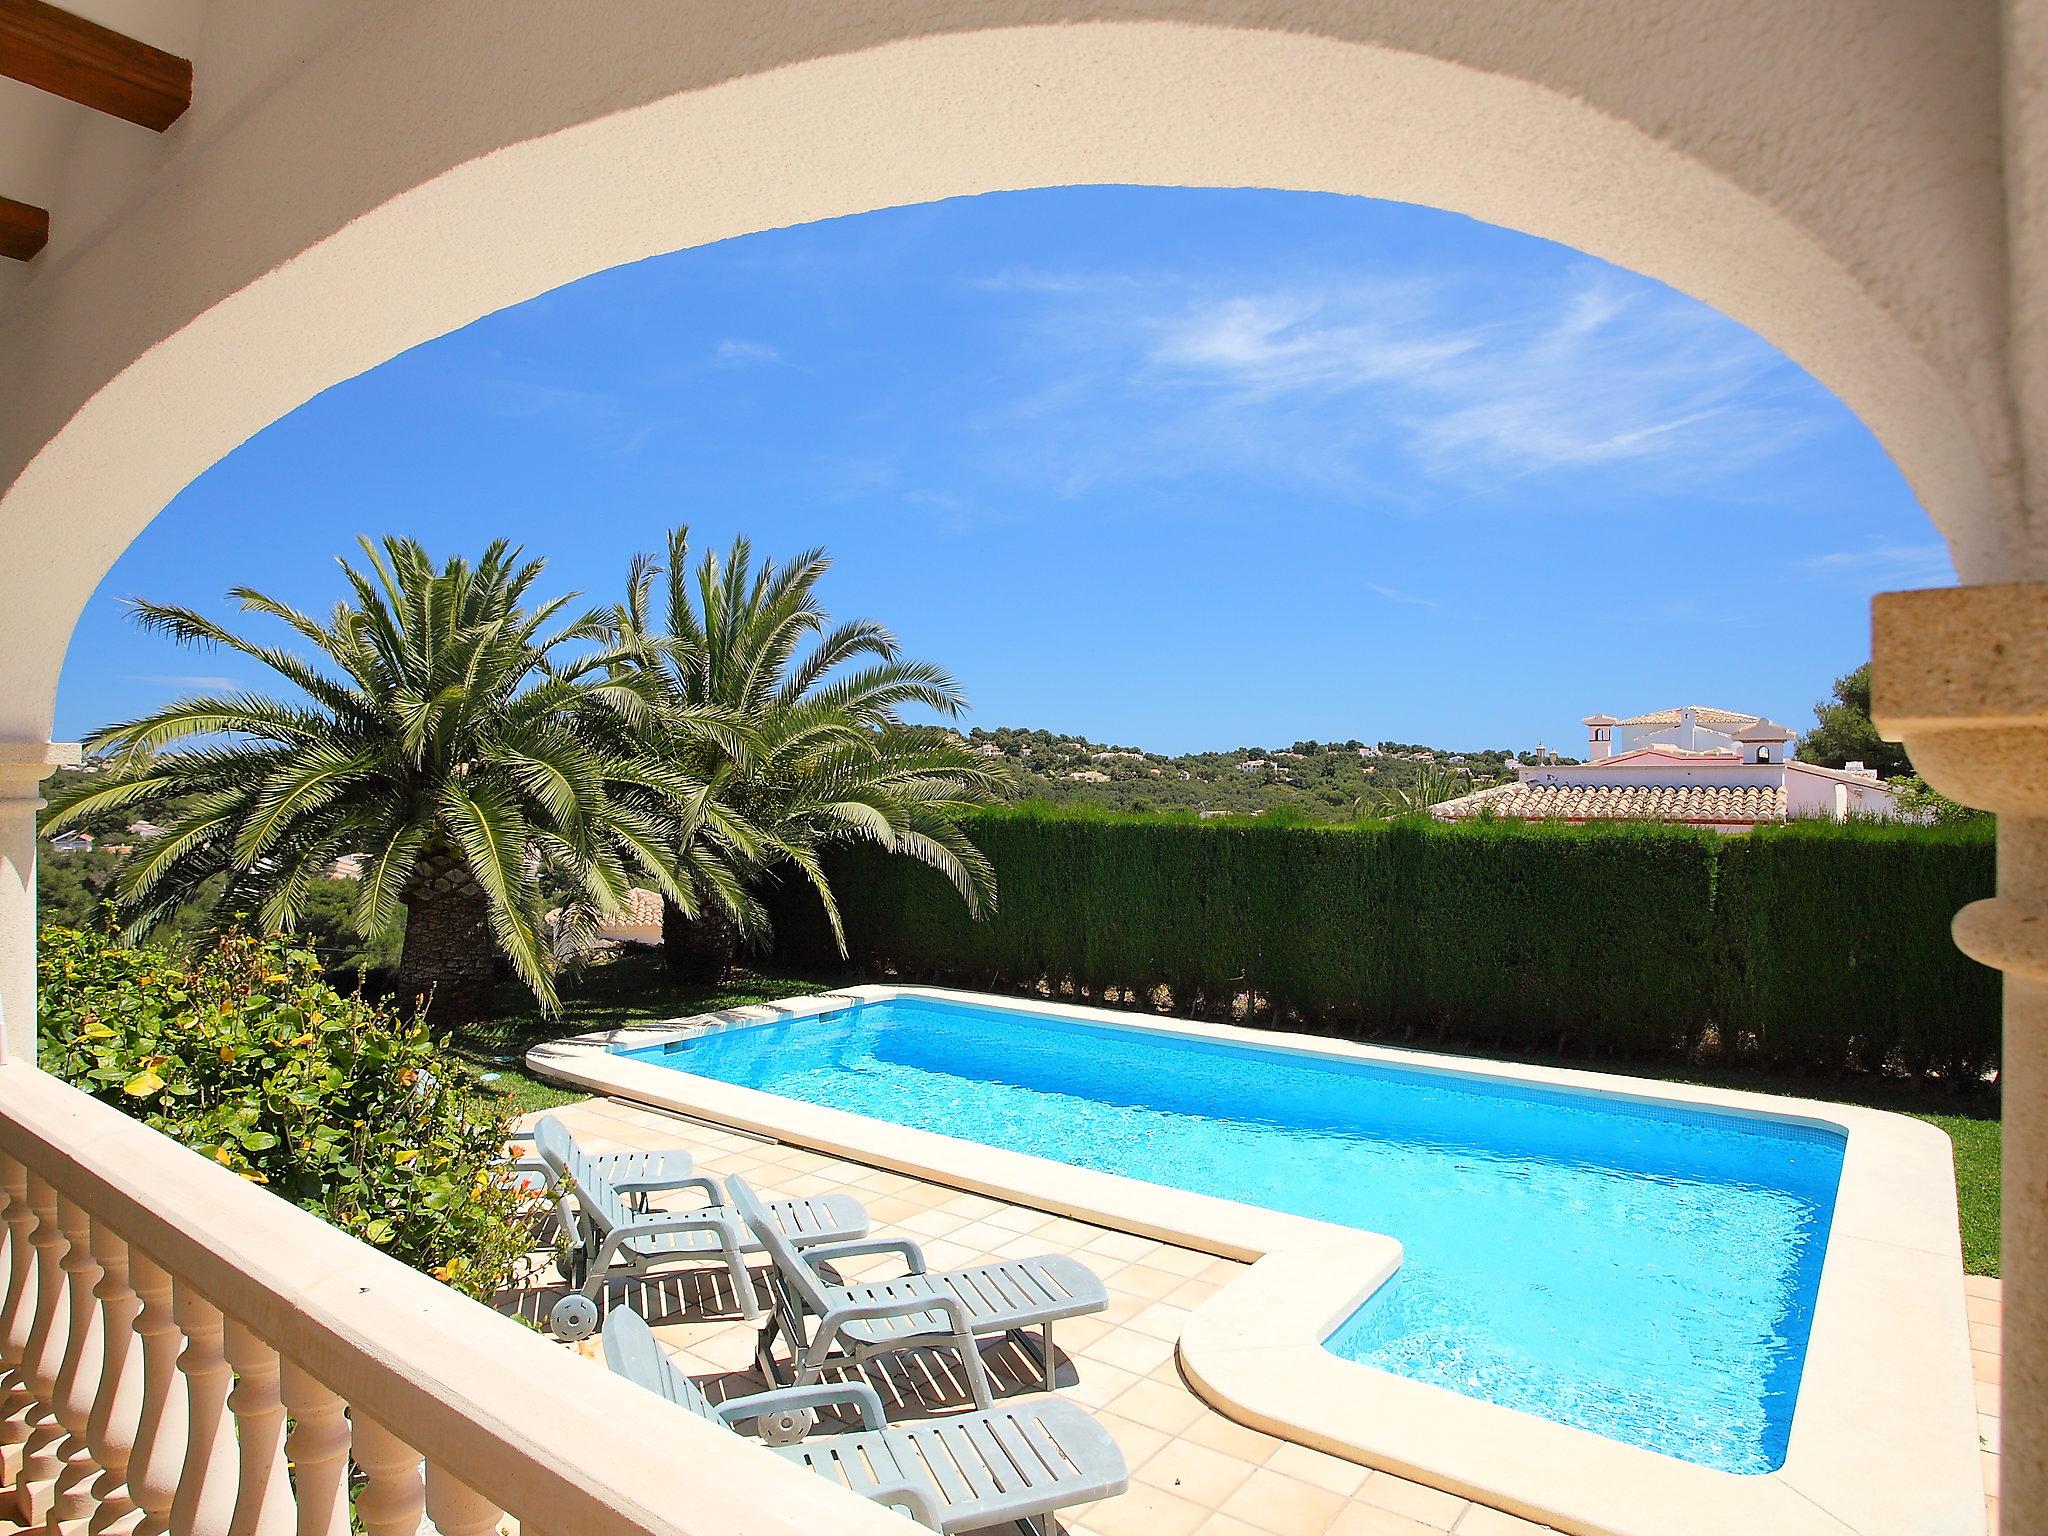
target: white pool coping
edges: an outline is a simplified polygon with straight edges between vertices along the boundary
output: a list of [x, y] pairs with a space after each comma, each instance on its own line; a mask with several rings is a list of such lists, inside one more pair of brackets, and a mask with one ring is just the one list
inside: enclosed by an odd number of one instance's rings
[[[1911, 1117], [1836, 1104], [1431, 1053], [940, 988], [861, 984], [818, 995], [552, 1042], [527, 1053], [529, 1067], [550, 1078], [1031, 1207], [1247, 1262], [1248, 1270], [1192, 1313], [1177, 1344], [1181, 1366], [1199, 1393], [1227, 1416], [1273, 1434], [1586, 1536], [1982, 1536], [1985, 1516], [1950, 1141], [1939, 1129]], [[1340, 1358], [1321, 1342], [1399, 1268], [1396, 1239], [1011, 1151], [716, 1081], [620, 1055], [716, 1029], [812, 1016], [860, 1003], [910, 995], [1307, 1054], [1729, 1112], [1843, 1131], [1848, 1141], [1786, 1461], [1772, 1474], [1736, 1475], [1689, 1463]]]

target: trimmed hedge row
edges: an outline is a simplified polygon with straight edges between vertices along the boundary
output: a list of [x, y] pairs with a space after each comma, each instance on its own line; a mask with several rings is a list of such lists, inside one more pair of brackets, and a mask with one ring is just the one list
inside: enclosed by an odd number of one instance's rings
[[[984, 812], [969, 827], [999, 874], [1000, 910], [977, 923], [935, 871], [869, 848], [839, 848], [828, 859], [855, 969], [998, 990], [1052, 986], [1105, 1000], [1359, 1035], [1439, 1038], [1510, 1051], [1644, 1057], [1712, 1056], [1807, 1069], [1875, 1068], [1972, 1073], [1996, 1066], [2000, 1026], [1997, 974], [1964, 958], [1947, 936], [1954, 911], [1992, 890], [1994, 843], [1987, 829], [1798, 824], [1737, 837], [1655, 824], [1400, 823], [1338, 828], [1307, 828], [1024, 809]], [[779, 958], [820, 969], [840, 965], [814, 897], [792, 882], [773, 894]]]

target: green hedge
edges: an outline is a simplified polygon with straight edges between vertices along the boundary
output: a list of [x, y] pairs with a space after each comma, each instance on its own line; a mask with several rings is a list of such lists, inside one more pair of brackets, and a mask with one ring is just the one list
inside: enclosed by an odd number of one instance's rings
[[[1000, 990], [1052, 986], [1088, 997], [1356, 1034], [1443, 1039], [1517, 1051], [1653, 1057], [1703, 1054], [1820, 1069], [1884, 1066], [1969, 1072], [1996, 1065], [1999, 1023], [1996, 974], [1967, 961], [1947, 938], [1953, 911], [1992, 890], [1994, 845], [1986, 829], [1797, 824], [1737, 837], [1653, 824], [1404, 823], [1315, 829], [1019, 808], [983, 813], [969, 827], [999, 873], [1000, 910], [977, 923], [934, 871], [868, 848], [838, 849], [829, 861], [856, 969]], [[779, 956], [823, 968], [839, 963], [813, 897], [791, 883], [774, 894]]]

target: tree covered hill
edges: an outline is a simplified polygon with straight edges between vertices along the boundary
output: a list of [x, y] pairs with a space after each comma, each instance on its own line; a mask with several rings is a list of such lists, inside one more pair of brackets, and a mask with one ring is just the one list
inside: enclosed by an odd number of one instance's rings
[[1175, 756], [1041, 730], [977, 727], [964, 734], [970, 750], [1006, 759], [1024, 795], [1062, 805], [1082, 805], [1122, 811], [1185, 811], [1229, 815], [1292, 814], [1311, 820], [1347, 820], [1377, 811], [1392, 797], [1442, 798], [1510, 780], [1516, 763], [1535, 763], [1535, 753], [1500, 749], [1461, 752], [1414, 743], [1297, 741], [1285, 746], [1253, 746]]

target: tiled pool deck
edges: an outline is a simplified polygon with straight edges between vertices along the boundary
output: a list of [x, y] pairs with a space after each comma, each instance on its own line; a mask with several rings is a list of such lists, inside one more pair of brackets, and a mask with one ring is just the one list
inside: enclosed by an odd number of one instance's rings
[[[1089, 1407], [1122, 1446], [1133, 1477], [1127, 1494], [1066, 1512], [1061, 1524], [1073, 1536], [1506, 1536], [1548, 1528], [1430, 1487], [1288, 1443], [1237, 1424], [1210, 1409], [1185, 1383], [1175, 1363], [1174, 1342], [1187, 1312], [1243, 1267], [1223, 1259], [776, 1142], [700, 1125], [641, 1105], [595, 1098], [554, 1111], [591, 1151], [687, 1146], [710, 1173], [740, 1175], [775, 1197], [851, 1192], [866, 1204], [878, 1229], [914, 1236], [936, 1269], [1053, 1251], [1076, 1254], [1103, 1276], [1111, 1297], [1106, 1313], [1057, 1326], [1060, 1393]], [[703, 1267], [644, 1288], [635, 1303], [680, 1362], [718, 1397], [760, 1388], [752, 1360], [754, 1326], [738, 1316], [723, 1274]], [[2000, 1315], [1998, 1281], [1967, 1282], [1991, 1531], [1996, 1529]], [[924, 1359], [915, 1367], [869, 1370], [892, 1415], [954, 1406], [963, 1394], [947, 1374]], [[987, 1355], [999, 1385], [1036, 1381], [1036, 1363], [1005, 1350]], [[507, 1299], [529, 1317], [544, 1317], [557, 1292], [535, 1288]]]

